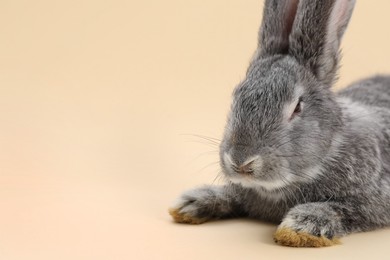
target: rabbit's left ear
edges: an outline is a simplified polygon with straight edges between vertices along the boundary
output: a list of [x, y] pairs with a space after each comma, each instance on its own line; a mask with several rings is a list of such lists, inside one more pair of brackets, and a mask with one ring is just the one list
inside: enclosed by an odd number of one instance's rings
[[297, 13], [292, 29], [289, 40], [289, 54], [293, 56], [302, 64], [310, 68], [316, 77], [327, 86], [331, 86], [337, 72], [340, 54], [339, 49], [342, 37], [346, 29], [354, 8], [355, 0], [300, 0], [299, 3]]

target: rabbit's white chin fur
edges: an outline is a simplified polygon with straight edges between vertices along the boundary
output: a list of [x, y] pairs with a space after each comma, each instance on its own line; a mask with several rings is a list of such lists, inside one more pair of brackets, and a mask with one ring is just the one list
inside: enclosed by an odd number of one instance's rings
[[270, 191], [278, 189], [285, 187], [289, 185], [289, 181], [278, 180], [268, 181], [264, 181], [258, 180], [248, 177], [242, 178], [232, 177], [230, 178], [229, 178], [232, 183], [239, 184], [244, 187], [251, 188], [258, 188], [260, 187]]

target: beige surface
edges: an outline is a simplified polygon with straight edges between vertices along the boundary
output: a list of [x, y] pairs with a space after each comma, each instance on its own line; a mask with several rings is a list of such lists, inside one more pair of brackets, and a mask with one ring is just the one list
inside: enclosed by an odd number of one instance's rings
[[[181, 191], [199, 184], [212, 183], [218, 172], [216, 147], [188, 134], [197, 134], [220, 138], [229, 104], [232, 89], [242, 78], [255, 46], [262, 1], [216, 0], [208, 1], [190, 0], [112, 1], [90, 0], [37, 1], [1, 0], [0, 8], [0, 259], [267, 259], [271, 258], [330, 259], [340, 258], [385, 259], [389, 254], [390, 230], [352, 235], [343, 239], [343, 245], [325, 249], [291, 249], [274, 245], [271, 238], [276, 227], [263, 223], [245, 220], [224, 221], [197, 226], [174, 225], [167, 214], [167, 207]], [[390, 39], [388, 30], [390, 1], [377, 0], [374, 5], [369, 1], [359, 1], [350, 27], [344, 42], [344, 65], [339, 86], [373, 73], [390, 71]]]

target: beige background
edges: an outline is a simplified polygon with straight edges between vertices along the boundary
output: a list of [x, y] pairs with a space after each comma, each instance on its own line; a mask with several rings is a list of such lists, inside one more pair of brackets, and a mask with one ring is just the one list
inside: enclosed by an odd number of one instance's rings
[[[256, 46], [257, 30], [261, 19], [262, 1], [216, 0], [208, 1], [190, 0], [112, 1], [90, 0], [37, 1], [1, 0], [0, 8], [0, 259], [238, 259], [297, 258], [304, 259], [323, 258], [384, 258], [389, 252], [390, 230], [351, 235], [343, 239], [343, 245], [319, 250], [285, 248], [274, 245], [271, 238], [276, 226], [248, 220], [236, 220], [211, 223], [199, 226], [174, 225], [167, 213], [167, 208], [178, 194], [188, 188], [205, 183], [212, 183], [218, 172], [217, 147], [193, 135], [201, 135], [220, 138], [229, 106], [232, 89], [242, 79], [249, 60]], [[344, 58], [338, 86], [343, 86], [359, 78], [375, 73], [390, 72], [389, 0], [358, 1], [352, 22], [343, 42]]]

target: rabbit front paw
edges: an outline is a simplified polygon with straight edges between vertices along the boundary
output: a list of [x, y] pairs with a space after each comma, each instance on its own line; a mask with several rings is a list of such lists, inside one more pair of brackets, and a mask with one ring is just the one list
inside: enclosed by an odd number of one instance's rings
[[275, 242], [281, 245], [295, 247], [322, 247], [335, 245], [340, 243], [336, 237], [339, 226], [339, 217], [328, 209], [319, 207], [316, 205], [307, 205], [303, 204], [291, 209], [289, 213], [285, 217], [274, 235]]
[[182, 194], [177, 200], [173, 207], [169, 209], [169, 214], [173, 217], [174, 221], [179, 223], [196, 224], [200, 224], [205, 222], [211, 219], [217, 219], [221, 217], [224, 211], [228, 210], [226, 205], [221, 197], [222, 192], [219, 187], [215, 186], [206, 186], [204, 187], [190, 190]]

